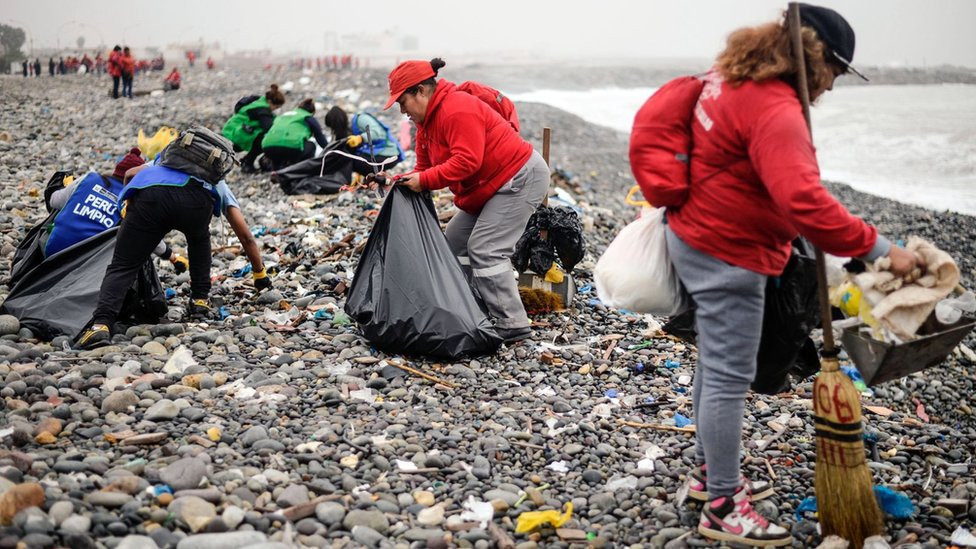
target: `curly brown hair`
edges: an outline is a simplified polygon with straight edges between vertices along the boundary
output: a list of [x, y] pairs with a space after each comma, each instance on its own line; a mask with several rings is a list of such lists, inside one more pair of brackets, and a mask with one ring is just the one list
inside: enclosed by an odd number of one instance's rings
[[[792, 43], [786, 22], [768, 23], [758, 26], [739, 29], [728, 36], [726, 48], [717, 57], [716, 68], [727, 83], [737, 87], [747, 80], [762, 81], [778, 77], [797, 89], [797, 69], [792, 50]], [[825, 55], [826, 47], [812, 28], [803, 25], [801, 34], [805, 54], [808, 90], [812, 102], [822, 95], [833, 83], [834, 73]]]

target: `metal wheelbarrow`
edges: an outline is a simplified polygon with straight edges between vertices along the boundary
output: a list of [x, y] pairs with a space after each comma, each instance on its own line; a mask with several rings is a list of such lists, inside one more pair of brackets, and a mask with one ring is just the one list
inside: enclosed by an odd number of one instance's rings
[[957, 322], [947, 325], [940, 324], [932, 313], [918, 332], [918, 337], [914, 340], [896, 344], [875, 340], [870, 335], [859, 333], [860, 326], [849, 327], [844, 329], [841, 336], [843, 346], [868, 386], [876, 385], [908, 375], [942, 363], [953, 350], [976, 326], [976, 318], [964, 315]]

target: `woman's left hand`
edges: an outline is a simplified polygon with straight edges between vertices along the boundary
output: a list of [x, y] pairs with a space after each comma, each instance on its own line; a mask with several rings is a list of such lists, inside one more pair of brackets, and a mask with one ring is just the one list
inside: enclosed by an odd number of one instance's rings
[[406, 187], [415, 192], [420, 192], [424, 190], [421, 185], [420, 180], [420, 172], [416, 172], [402, 177], [397, 180], [397, 184], [402, 185]]

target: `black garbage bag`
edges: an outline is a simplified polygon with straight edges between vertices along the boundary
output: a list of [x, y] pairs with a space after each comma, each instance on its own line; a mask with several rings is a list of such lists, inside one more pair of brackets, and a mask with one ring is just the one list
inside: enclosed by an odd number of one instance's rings
[[[0, 312], [18, 317], [21, 324], [43, 339], [51, 339], [60, 335], [75, 336], [89, 324], [97, 303], [99, 290], [106, 268], [112, 259], [118, 227], [113, 227], [47, 258], [22, 275], [0, 307]], [[153, 264], [150, 259], [140, 271], [136, 281], [128, 292], [118, 319], [124, 323], [154, 323], [167, 313], [168, 307]]]
[[[764, 314], [760, 346], [757, 356], [757, 374], [750, 388], [757, 392], [767, 394], [776, 394], [788, 389], [790, 373], [800, 379], [807, 377], [819, 370], [819, 354], [809, 334], [819, 323], [820, 318], [817, 291], [816, 262], [812, 246], [806, 240], [798, 238], [793, 243], [793, 252], [782, 274], [777, 277], [769, 277], [765, 292]], [[667, 333], [694, 344], [697, 333], [694, 325], [695, 309], [691, 308], [669, 319], [662, 329]]]
[[272, 175], [273, 182], [277, 183], [286, 194], [336, 194], [342, 186], [347, 185], [351, 182], [353, 173], [353, 160], [340, 154], [326, 154], [326, 155], [301, 161], [276, 172]]
[[451, 359], [494, 352], [502, 342], [490, 322], [484, 305], [474, 294], [439, 225], [429, 193], [418, 194], [396, 185], [388, 195], [376, 220], [360, 259], [348, 293], [345, 311], [360, 327], [365, 337], [375, 346], [388, 352], [411, 355], [422, 355]]
[[539, 274], [544, 274], [550, 269], [552, 262], [558, 258], [558, 263], [564, 272], [570, 272], [585, 256], [585, 243], [582, 226], [577, 213], [570, 208], [560, 208], [540, 207], [530, 218], [523, 234], [517, 243], [512, 261], [518, 271], [523, 272], [529, 269]]

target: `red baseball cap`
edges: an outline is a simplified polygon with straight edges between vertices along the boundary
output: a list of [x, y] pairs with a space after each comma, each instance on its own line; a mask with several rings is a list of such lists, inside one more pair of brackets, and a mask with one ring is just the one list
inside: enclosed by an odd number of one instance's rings
[[390, 94], [389, 98], [383, 109], [385, 110], [390, 108], [406, 90], [415, 85], [436, 75], [430, 61], [416, 60], [409, 60], [401, 63], [391, 71], [388, 78]]

